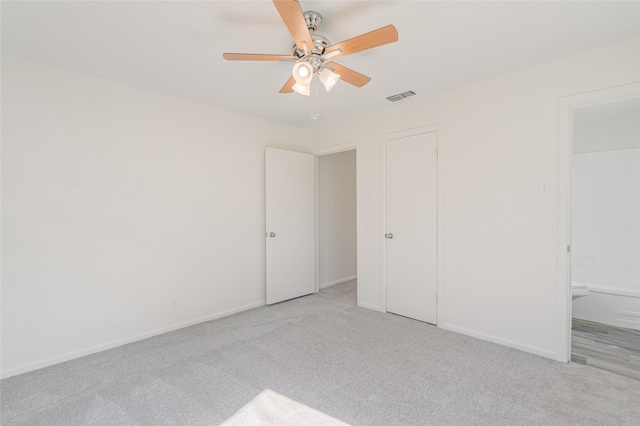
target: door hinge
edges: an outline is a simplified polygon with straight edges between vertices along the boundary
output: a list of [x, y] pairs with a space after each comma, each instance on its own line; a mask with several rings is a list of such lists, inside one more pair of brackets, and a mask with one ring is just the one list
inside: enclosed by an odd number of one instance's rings
[[570, 253], [571, 251], [570, 247], [571, 249], [571, 247], [569, 244], [567, 247], [567, 253]]

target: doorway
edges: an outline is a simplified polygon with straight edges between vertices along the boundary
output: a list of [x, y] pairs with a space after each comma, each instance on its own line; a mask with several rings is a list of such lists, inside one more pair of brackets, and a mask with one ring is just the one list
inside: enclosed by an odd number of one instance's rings
[[640, 128], [640, 97], [576, 108], [573, 112], [573, 146], [571, 184], [571, 248], [572, 320], [571, 362], [591, 365], [640, 379], [640, 263]]
[[566, 297], [565, 327], [566, 333], [558, 333], [567, 340], [559, 346], [561, 360], [590, 365], [632, 377], [640, 378], [640, 347], [637, 343], [640, 332], [640, 269], [637, 260], [640, 256], [640, 179], [640, 84], [632, 84], [562, 99], [560, 105], [560, 179], [559, 184], [560, 218], [559, 250], [565, 242], [566, 251], [559, 257], [559, 299]]
[[356, 218], [357, 214], [356, 181], [356, 149], [342, 151], [318, 156], [317, 200], [318, 210], [318, 284], [319, 290], [338, 285], [349, 287], [349, 292], [353, 297], [353, 304], [357, 299], [357, 231]]

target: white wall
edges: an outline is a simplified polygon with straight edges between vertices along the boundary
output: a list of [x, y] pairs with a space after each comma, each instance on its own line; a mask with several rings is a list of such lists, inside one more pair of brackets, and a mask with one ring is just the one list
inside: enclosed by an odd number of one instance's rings
[[640, 298], [640, 148], [574, 154], [572, 166], [572, 276], [574, 280], [585, 282], [603, 289], [618, 290], [637, 293]]
[[319, 280], [321, 288], [354, 279], [356, 275], [356, 151], [352, 150], [333, 154], [318, 157], [318, 193], [319, 215]]
[[[567, 331], [558, 329], [559, 292], [567, 290], [557, 285], [558, 239], [558, 104], [561, 97], [637, 81], [640, 74], [640, 40], [632, 40], [468, 86], [426, 97], [418, 96], [390, 106], [384, 110], [318, 128], [313, 149], [357, 140], [358, 264], [359, 304], [384, 311], [384, 281], [381, 271], [384, 227], [381, 218], [382, 154], [384, 134], [442, 122], [440, 165], [443, 169], [444, 237], [442, 256], [444, 263], [444, 292], [439, 294], [439, 326], [556, 359], [562, 359], [556, 335]], [[551, 196], [540, 196], [540, 184], [550, 185]]]
[[591, 106], [576, 108], [573, 112], [573, 153], [582, 153], [621, 149], [636, 148], [640, 147], [640, 98], [632, 98]]
[[[265, 300], [264, 145], [307, 151], [310, 139], [303, 131], [103, 81], [2, 57], [2, 374], [8, 376], [179, 327], [263, 304]], [[170, 309], [177, 298], [179, 309]]]
[[587, 284], [591, 292], [588, 296], [575, 300], [573, 304], [573, 317], [631, 328], [640, 329], [640, 148], [574, 154], [572, 168], [572, 279]]

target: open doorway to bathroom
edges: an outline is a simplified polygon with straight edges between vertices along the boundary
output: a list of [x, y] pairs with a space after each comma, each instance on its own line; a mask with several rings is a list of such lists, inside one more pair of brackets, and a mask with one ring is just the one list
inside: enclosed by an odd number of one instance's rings
[[318, 156], [318, 191], [318, 280], [320, 290], [331, 288], [328, 292], [335, 296], [336, 300], [346, 301], [355, 305], [357, 301], [357, 247], [356, 224], [356, 149], [342, 151]]
[[572, 111], [572, 138], [570, 203], [570, 280], [572, 288], [571, 325], [571, 361], [596, 367], [640, 379], [640, 97], [635, 96], [587, 105], [574, 107]]

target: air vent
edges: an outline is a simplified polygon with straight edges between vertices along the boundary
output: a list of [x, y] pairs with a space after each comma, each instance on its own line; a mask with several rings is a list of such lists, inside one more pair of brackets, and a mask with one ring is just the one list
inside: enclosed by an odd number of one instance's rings
[[415, 96], [413, 95], [417, 94], [412, 91], [409, 91], [405, 92], [387, 97], [386, 99], [392, 102], [394, 102], [402, 100], [408, 97]]

